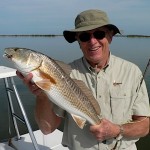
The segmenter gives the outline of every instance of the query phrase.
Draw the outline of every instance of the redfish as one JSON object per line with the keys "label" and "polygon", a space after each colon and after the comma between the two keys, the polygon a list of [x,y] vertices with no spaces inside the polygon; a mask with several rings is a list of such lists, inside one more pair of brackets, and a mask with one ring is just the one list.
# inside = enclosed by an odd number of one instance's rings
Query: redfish
{"label": "redfish", "polygon": [[100,123],[100,113],[101,113],[99,104],[98,103],[92,94],[92,93],[81,80],[72,79],[70,76],[71,71],[71,67],[63,62],[57,61],[39,52],[32,50],[24,48],[6,48],[5,51],[4,57],[8,58],[9,60],[13,62],[15,68],[19,71],[24,75],[26,75],[30,73],[34,74],[33,75],[32,81],[40,88],[45,92],[49,99],[51,101],[58,106],[63,109],[70,113],[77,125],[81,128],[83,128],[87,120],[90,124],[94,125]]}

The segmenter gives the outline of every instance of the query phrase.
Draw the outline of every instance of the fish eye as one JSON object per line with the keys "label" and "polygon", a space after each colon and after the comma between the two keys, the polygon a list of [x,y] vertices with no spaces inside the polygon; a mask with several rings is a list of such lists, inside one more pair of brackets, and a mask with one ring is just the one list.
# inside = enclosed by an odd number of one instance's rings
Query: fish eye
{"label": "fish eye", "polygon": [[19,48],[14,48],[14,51],[17,51],[18,49]]}

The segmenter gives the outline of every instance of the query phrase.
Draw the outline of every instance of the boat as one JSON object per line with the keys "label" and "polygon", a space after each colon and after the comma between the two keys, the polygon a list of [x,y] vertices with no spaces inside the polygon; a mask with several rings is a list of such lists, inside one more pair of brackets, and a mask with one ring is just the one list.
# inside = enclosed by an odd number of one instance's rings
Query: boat
{"label": "boat", "polygon": [[53,133],[46,135],[45,135],[39,130],[34,131],[33,133],[37,142],[38,149],[37,147],[36,149],[33,143],[29,134],[29,133],[22,135],[21,135],[20,139],[16,139],[16,137],[11,138],[11,142],[10,139],[8,141],[1,143],[0,144],[0,150],[38,150],[68,150],[68,148],[63,146],[61,143],[62,138],[62,134],[63,134],[60,130],[56,129]]}
{"label": "boat", "polygon": [[[28,116],[27,116],[23,105],[18,91],[15,83],[13,77],[17,76],[16,75],[16,69],[4,66],[0,66],[0,79],[3,79],[4,81],[5,88],[7,95],[7,97],[11,114],[13,124],[15,132],[14,136],[9,136],[1,141],[0,142],[0,150],[68,150],[68,148],[63,146],[61,143],[63,132],[58,129],[57,129],[53,132],[51,134],[45,135],[38,129],[33,131],[29,121]],[[13,93],[14,94],[20,108],[23,118],[16,114],[11,94]],[[26,125],[27,129],[27,132],[23,134],[23,133],[19,131],[18,124],[18,120],[22,123]]]}

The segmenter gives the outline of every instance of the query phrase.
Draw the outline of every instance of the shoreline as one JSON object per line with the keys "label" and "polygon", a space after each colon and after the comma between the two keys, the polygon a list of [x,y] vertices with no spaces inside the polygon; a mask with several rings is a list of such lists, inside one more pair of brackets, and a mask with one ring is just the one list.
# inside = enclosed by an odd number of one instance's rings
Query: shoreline
{"label": "shoreline", "polygon": [[[51,34],[5,34],[7,35],[4,34],[2,35],[0,35],[0,37],[53,37],[58,36],[62,36],[64,35],[60,35],[58,34],[59,35]],[[115,37],[120,37],[135,38],[150,38],[150,35],[117,35],[119,34],[115,35]]]}
{"label": "shoreline", "polygon": [[0,35],[0,37],[13,37],[11,36],[16,37],[53,37],[58,36],[62,36],[64,35],[60,35],[46,34],[41,35],[43,34],[14,34],[6,35],[8,34],[4,35]]}

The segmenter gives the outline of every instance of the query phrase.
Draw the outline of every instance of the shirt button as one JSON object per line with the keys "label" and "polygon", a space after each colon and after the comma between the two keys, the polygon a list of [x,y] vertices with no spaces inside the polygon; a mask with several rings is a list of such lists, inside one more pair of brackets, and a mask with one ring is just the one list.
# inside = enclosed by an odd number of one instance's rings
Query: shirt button
{"label": "shirt button", "polygon": [[99,98],[101,98],[101,95],[99,95]]}

